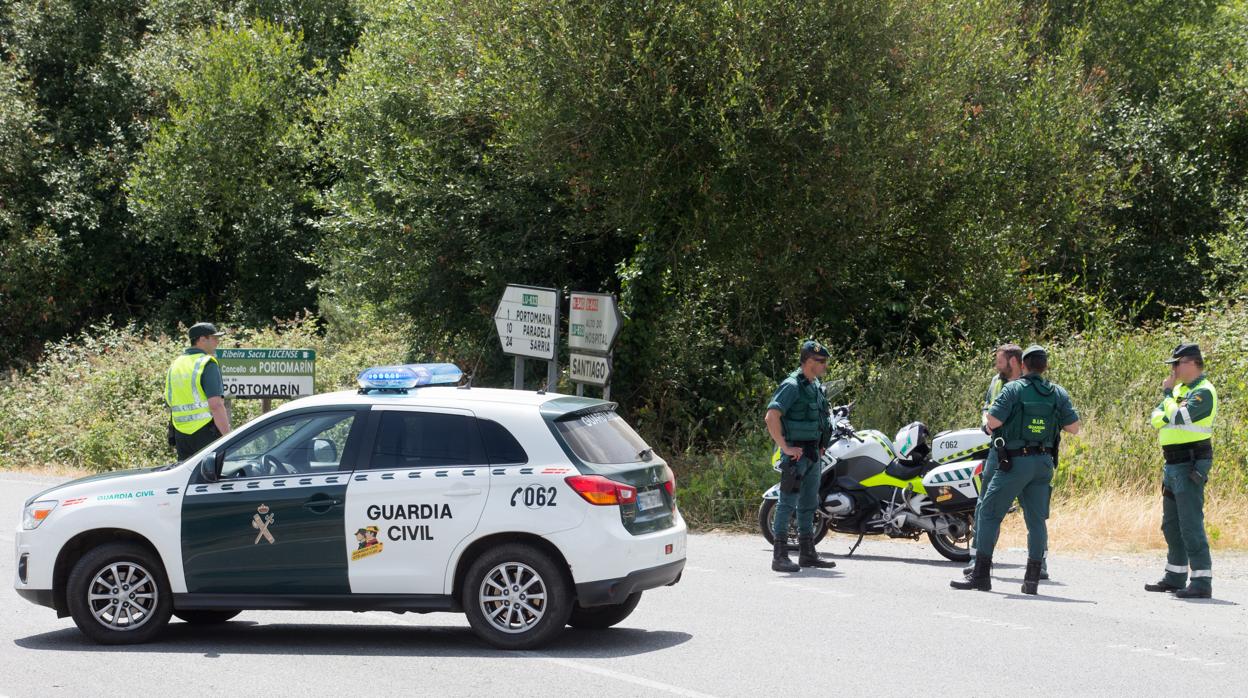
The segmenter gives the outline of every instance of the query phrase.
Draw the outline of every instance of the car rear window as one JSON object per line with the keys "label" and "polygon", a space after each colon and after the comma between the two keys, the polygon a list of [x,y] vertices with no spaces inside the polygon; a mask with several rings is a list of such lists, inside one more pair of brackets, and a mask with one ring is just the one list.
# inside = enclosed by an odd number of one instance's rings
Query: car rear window
{"label": "car rear window", "polygon": [[613,411],[599,411],[560,420],[555,422],[556,429],[563,440],[578,458],[587,463],[602,464],[618,464],[642,462],[650,458],[650,447],[623,418]]}

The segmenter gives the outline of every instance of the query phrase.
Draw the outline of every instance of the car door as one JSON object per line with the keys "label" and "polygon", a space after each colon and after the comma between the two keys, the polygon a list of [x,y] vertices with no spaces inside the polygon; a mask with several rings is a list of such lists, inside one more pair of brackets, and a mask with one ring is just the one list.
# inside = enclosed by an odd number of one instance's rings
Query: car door
{"label": "car door", "polygon": [[353,473],[348,490],[346,514],[347,553],[352,592],[357,593],[445,594],[444,581],[450,554],[476,527],[489,494],[490,472],[474,414],[467,410],[394,406],[374,406],[366,467]]}
{"label": "car door", "polygon": [[188,593],[273,594],[349,594],[346,557],[343,551],[344,505],[348,483],[364,421],[354,409],[300,411],[259,423],[225,445],[223,464],[218,482],[197,482],[195,473],[182,502],[182,550]]}

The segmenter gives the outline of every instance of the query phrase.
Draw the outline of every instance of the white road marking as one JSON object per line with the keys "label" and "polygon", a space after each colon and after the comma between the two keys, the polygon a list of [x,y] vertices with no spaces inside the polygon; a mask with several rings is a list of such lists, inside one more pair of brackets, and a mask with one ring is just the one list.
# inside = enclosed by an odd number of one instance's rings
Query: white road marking
{"label": "white road marking", "polygon": [[1010,629],[1015,630],[1032,630],[1032,627],[993,619],[965,614],[946,612],[935,612],[935,616],[941,617],[953,620],[961,620],[966,622]]}
{"label": "white road marking", "polygon": [[1134,647],[1130,645],[1122,644],[1111,644],[1106,646],[1110,649],[1116,649],[1138,654],[1145,654],[1153,657],[1171,659],[1175,661],[1188,663],[1195,662],[1199,662],[1206,667],[1214,667],[1225,666],[1225,662],[1221,662],[1208,660],[1198,657],[1190,656],[1181,656],[1169,651],[1155,650],[1145,647]]}
{"label": "white road marking", "polygon": [[714,698],[712,695],[612,670],[572,660],[548,656],[540,653],[530,653],[534,656],[549,663],[584,672],[606,677],[647,688],[690,698]]}
{"label": "white road marking", "polygon": [[824,588],[789,580],[780,580],[771,582],[774,585],[805,593],[813,593],[840,598],[853,598],[855,594],[850,593],[837,590]]}

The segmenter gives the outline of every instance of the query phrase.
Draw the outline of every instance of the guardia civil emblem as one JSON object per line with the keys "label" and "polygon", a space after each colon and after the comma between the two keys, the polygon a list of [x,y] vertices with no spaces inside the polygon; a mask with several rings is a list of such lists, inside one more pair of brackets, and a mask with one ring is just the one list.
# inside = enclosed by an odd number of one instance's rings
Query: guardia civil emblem
{"label": "guardia civil emblem", "polygon": [[267,505],[262,503],[257,509],[257,513],[253,515],[252,526],[258,533],[253,544],[258,544],[262,539],[267,540],[268,544],[272,544],[276,541],[268,528],[274,523],[274,516]]}

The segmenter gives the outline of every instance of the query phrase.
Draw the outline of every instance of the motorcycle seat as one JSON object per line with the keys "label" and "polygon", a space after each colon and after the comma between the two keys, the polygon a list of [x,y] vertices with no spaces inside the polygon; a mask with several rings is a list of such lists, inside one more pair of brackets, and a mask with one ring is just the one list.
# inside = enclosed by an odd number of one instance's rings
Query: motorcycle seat
{"label": "motorcycle seat", "polygon": [[902,480],[909,480],[920,477],[930,469],[929,463],[925,460],[914,463],[907,461],[895,460],[887,466],[885,472],[890,476]]}

